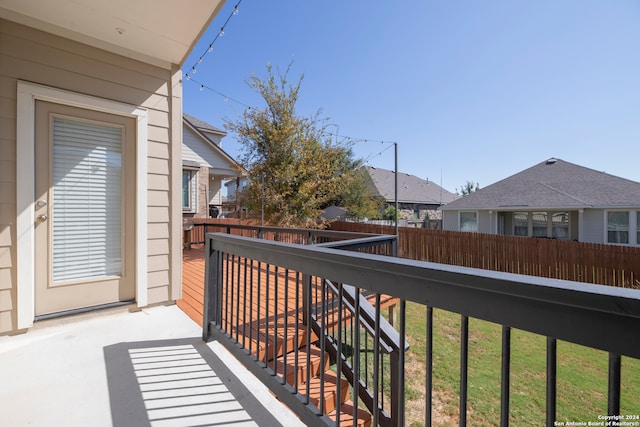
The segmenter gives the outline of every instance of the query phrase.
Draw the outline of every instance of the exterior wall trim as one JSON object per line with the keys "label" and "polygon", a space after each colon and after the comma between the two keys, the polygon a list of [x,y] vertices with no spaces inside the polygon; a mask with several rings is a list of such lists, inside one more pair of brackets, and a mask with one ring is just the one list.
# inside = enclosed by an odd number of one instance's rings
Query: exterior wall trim
{"label": "exterior wall trim", "polygon": [[135,118],[137,126],[136,133],[136,250],[136,267],[135,276],[136,299],[138,307],[147,306],[147,137],[148,111],[136,106],[51,87],[17,80],[16,157],[16,224],[17,236],[16,243],[17,265],[17,329],[32,327],[35,313],[35,274],[34,256],[35,252],[34,213],[34,189],[35,177],[34,172],[35,150],[35,101],[40,100]]}

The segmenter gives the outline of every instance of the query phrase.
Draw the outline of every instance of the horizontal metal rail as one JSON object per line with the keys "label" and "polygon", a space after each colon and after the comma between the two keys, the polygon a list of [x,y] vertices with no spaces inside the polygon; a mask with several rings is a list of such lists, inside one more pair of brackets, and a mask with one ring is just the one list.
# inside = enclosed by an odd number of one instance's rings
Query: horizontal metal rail
{"label": "horizontal metal rail", "polygon": [[199,230],[199,232],[192,232],[190,244],[204,244],[206,234],[210,232],[219,232],[214,230],[224,229],[227,234],[232,234],[232,230],[237,230],[253,232],[256,238],[263,238],[272,237],[267,240],[280,240],[278,237],[294,235],[304,237],[304,244],[328,244],[340,241],[351,240],[361,238],[365,239],[370,238],[375,242],[380,240],[387,241],[391,237],[395,238],[395,236],[387,236],[385,239],[380,239],[380,235],[365,233],[359,233],[318,229],[288,228],[242,224],[211,223],[207,222],[198,222],[195,220],[190,226],[194,230]]}

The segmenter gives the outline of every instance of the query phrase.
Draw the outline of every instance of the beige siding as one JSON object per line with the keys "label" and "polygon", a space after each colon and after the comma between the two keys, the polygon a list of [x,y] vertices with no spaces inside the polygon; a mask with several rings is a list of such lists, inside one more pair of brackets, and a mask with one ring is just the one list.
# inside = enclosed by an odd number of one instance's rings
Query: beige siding
{"label": "beige siding", "polygon": [[[179,257],[169,257],[171,220],[180,222],[181,216],[170,215],[171,183],[170,153],[175,153],[174,144],[180,145],[180,138],[175,138],[176,130],[171,127],[181,122],[181,111],[175,111],[176,100],[171,98],[182,89],[170,87],[180,82],[176,80],[177,69],[169,70],[150,65],[0,19],[0,124],[0,334],[16,330],[16,253],[15,249],[16,233],[15,225],[16,219],[16,103],[17,81],[21,80],[139,106],[148,110],[148,162],[149,202],[147,231],[149,242],[148,285],[150,289],[148,303],[156,303],[168,300],[180,288]],[[173,114],[178,114],[178,120],[174,119]]]}

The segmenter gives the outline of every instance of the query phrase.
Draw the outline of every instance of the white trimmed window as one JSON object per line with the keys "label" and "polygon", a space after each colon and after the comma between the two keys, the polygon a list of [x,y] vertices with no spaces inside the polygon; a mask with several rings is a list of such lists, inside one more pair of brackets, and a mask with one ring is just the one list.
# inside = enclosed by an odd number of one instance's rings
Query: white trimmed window
{"label": "white trimmed window", "polygon": [[513,212],[513,235],[517,236],[532,237],[546,237],[566,240],[570,238],[569,218],[570,218],[569,212],[553,212],[544,211],[540,212]]}
{"label": "white trimmed window", "polygon": [[611,244],[630,245],[640,245],[640,211],[618,210],[605,211],[605,222],[606,242]]}
{"label": "white trimmed window", "polygon": [[569,212],[556,212],[551,214],[552,237],[558,239],[570,239],[569,218]]}
{"label": "white trimmed window", "polygon": [[197,200],[197,170],[189,169],[183,169],[182,178],[182,206],[183,212],[194,213],[196,212]]}
{"label": "white trimmed window", "polygon": [[469,232],[477,232],[478,230],[477,216],[477,212],[459,212],[459,227],[460,231]]}
{"label": "white trimmed window", "polygon": [[513,234],[516,236],[525,236],[525,237],[529,236],[528,213],[526,212],[513,212],[513,228],[514,226]]}

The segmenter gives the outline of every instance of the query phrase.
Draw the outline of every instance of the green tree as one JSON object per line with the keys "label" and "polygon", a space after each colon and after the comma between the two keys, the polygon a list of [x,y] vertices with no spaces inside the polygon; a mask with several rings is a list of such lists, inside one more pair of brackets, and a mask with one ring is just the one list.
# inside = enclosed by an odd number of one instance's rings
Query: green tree
{"label": "green tree", "polygon": [[394,206],[387,206],[384,210],[382,214],[382,219],[391,221],[395,221],[396,219],[400,219],[400,215],[396,214],[396,210]]}
{"label": "green tree", "polygon": [[249,184],[243,192],[243,202],[254,216],[258,216],[263,208],[266,223],[287,227],[319,227],[323,225],[319,218],[324,208],[337,203],[358,215],[365,215],[362,208],[370,205],[371,196],[362,185],[362,179],[358,172],[362,161],[354,159],[352,150],[342,143],[332,141],[331,136],[325,129],[328,125],[326,119],[319,119],[320,111],[311,117],[302,117],[296,113],[295,105],[298,100],[303,76],[294,84],[289,84],[287,78],[291,64],[284,73],[273,74],[271,65],[267,65],[268,77],[263,80],[253,74],[246,83],[261,96],[266,104],[264,109],[247,108],[236,122],[225,119],[225,128],[235,134],[244,151],[240,160],[249,173]]}
{"label": "green tree", "polygon": [[477,191],[481,188],[480,187],[478,182],[469,181],[467,180],[465,185],[461,186],[459,190],[456,190],[456,194],[464,196],[467,195],[471,194],[473,192]]}

